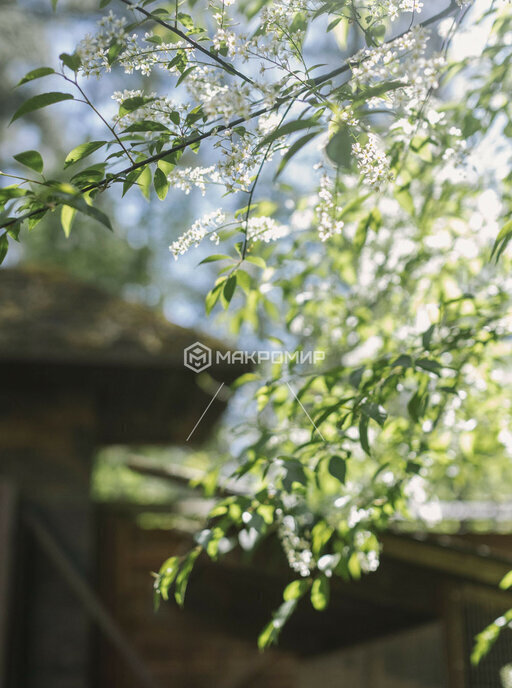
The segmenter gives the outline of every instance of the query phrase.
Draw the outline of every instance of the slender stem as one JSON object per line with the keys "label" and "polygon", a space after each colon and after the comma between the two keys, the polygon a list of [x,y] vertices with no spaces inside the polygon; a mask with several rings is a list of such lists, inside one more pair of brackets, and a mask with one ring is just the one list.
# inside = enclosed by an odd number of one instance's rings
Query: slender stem
{"label": "slender stem", "polygon": [[78,83],[77,78],[71,79],[64,74],[62,74],[63,78],[67,81],[75,85],[78,90],[84,99],[85,103],[90,106],[95,113],[106,126],[115,138],[120,146],[127,156],[132,164],[135,162],[131,155],[127,148],[126,148],[113,127],[110,124],[97,109],[80,86]]}
{"label": "slender stem", "polygon": [[0,176],[8,177],[9,178],[21,180],[24,182],[32,183],[44,186],[46,186],[46,182],[27,178],[17,175],[6,173],[2,171],[0,171]]}
{"label": "slender stem", "polygon": [[[252,205],[252,201],[257,184],[265,163],[272,147],[272,142],[270,142],[267,147],[251,187],[248,200],[247,209],[245,216],[245,234],[241,254],[242,261],[246,256],[248,244],[248,226],[250,213]],[[293,104],[293,102],[288,105],[288,106],[281,119],[276,129],[280,127],[286,118]]]}

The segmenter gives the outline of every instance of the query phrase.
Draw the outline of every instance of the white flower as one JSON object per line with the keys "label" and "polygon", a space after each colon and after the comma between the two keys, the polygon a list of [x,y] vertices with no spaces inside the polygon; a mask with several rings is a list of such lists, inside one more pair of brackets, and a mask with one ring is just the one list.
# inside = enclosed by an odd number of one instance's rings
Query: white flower
{"label": "white flower", "polygon": [[423,2],[420,0],[373,0],[368,7],[369,12],[375,17],[388,17],[393,21],[399,17],[400,12],[413,12],[419,14],[423,6]]}
{"label": "white flower", "polygon": [[219,239],[217,231],[225,222],[225,214],[219,209],[205,215],[199,219],[177,240],[170,245],[170,250],[176,261],[180,255],[186,253],[191,246],[197,247],[206,236],[210,234],[210,240],[218,245]]}
{"label": "white flower", "polygon": [[248,241],[256,241],[260,240],[266,243],[276,240],[285,236],[289,233],[289,227],[278,223],[271,217],[262,216],[249,218],[247,225],[247,237]]}
{"label": "white flower", "polygon": [[344,222],[336,218],[342,210],[336,203],[333,191],[334,183],[325,173],[320,180],[320,188],[318,196],[319,200],[315,208],[318,221],[318,233],[321,241],[325,241],[336,234],[341,234],[344,226]]}
{"label": "white flower", "polygon": [[356,159],[359,170],[365,183],[376,188],[380,188],[385,183],[391,179],[392,175],[389,168],[390,163],[388,158],[384,151],[379,148],[377,135],[369,134],[367,143],[363,146],[358,142],[353,144],[352,151]]}

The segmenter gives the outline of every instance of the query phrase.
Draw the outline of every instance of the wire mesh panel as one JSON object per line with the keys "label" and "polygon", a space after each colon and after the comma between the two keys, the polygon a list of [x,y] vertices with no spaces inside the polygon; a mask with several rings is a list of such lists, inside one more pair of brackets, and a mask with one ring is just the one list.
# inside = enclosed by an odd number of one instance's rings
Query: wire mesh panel
{"label": "wire mesh panel", "polygon": [[487,656],[483,658],[477,666],[471,666],[470,658],[475,636],[483,630],[486,626],[504,613],[512,604],[510,599],[500,599],[491,593],[487,595],[481,591],[468,590],[465,594],[462,609],[464,625],[464,649],[466,682],[467,688],[512,688],[512,634],[509,629],[505,628]]}

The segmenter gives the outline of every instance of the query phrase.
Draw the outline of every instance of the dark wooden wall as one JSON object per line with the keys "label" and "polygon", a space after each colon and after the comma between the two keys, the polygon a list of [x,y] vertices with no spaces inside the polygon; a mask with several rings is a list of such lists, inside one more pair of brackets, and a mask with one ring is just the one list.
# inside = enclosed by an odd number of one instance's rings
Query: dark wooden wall
{"label": "dark wooden wall", "polygon": [[[187,604],[182,611],[173,604],[164,604],[155,615],[153,607],[152,578],[149,572],[158,570],[165,557],[184,552],[190,547],[190,538],[181,536],[174,531],[158,530],[146,530],[138,526],[136,520],[116,511],[103,510],[98,522],[100,529],[100,577],[102,581],[102,598],[154,676],[162,687],[185,688],[295,688],[297,665],[292,655],[279,651],[272,651],[261,655],[257,649],[254,636],[250,639],[242,638],[221,629],[208,618],[197,616]],[[100,649],[100,676],[98,688],[137,688],[137,682],[124,662],[106,641],[102,641]],[[191,580],[189,592],[193,597],[195,588],[208,586],[208,581],[203,578],[200,582]],[[218,594],[214,580],[209,590],[210,597]]]}
{"label": "dark wooden wall", "polygon": [[0,477],[16,486],[18,501],[16,509],[16,537],[9,547],[9,555],[14,559],[15,571],[9,590],[11,606],[9,633],[4,646],[8,655],[8,671],[7,688],[90,688],[89,679],[91,625],[87,614],[29,528],[25,516],[43,525],[85,578],[91,579],[94,556],[93,506],[89,496],[89,481],[94,442],[95,419],[90,400],[80,389],[72,390],[56,385],[54,389],[39,387],[36,380],[19,380],[3,387],[0,397]]}

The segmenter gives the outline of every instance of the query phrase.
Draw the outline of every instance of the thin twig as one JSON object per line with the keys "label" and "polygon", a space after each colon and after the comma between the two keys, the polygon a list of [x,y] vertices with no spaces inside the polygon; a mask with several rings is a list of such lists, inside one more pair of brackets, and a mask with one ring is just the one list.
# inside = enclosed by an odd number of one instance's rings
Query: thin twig
{"label": "thin twig", "polygon": [[[249,195],[245,220],[245,232],[241,255],[242,261],[245,259],[248,245],[248,230],[249,218],[251,210],[253,197],[257,184],[265,163],[272,147],[273,143],[272,140],[268,145],[265,152],[256,175],[254,179],[250,190]],[[287,116],[294,102],[290,103],[275,130],[279,129]]]}
{"label": "thin twig", "polygon": [[71,79],[64,74],[62,74],[63,78],[67,81],[73,84],[78,90],[83,97],[85,103],[91,107],[91,108],[99,118],[106,126],[115,138],[118,143],[127,156],[131,163],[133,164],[134,160],[131,155],[127,148],[126,148],[113,127],[109,123],[97,109],[80,86],[78,83],[77,78]]}

